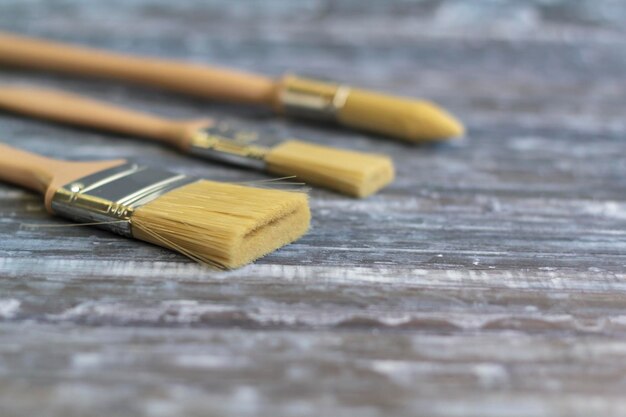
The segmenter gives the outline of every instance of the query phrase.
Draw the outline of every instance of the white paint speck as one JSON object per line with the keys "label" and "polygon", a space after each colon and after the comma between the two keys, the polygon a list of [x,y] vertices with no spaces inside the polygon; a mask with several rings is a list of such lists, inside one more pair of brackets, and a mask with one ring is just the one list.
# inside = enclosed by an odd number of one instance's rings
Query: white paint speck
{"label": "white paint speck", "polygon": [[21,301],[14,299],[0,299],[0,319],[10,319],[15,317],[19,312],[21,305]]}
{"label": "white paint speck", "polygon": [[195,369],[215,369],[238,368],[244,367],[247,363],[247,361],[240,359],[235,359],[231,357],[225,357],[212,355],[200,354],[194,355],[189,354],[185,355],[180,355],[176,357],[175,362],[178,366]]}
{"label": "white paint speck", "polygon": [[508,380],[508,373],[502,365],[490,363],[482,363],[474,365],[472,370],[474,374],[478,377],[480,384],[484,386],[489,388],[493,388],[505,384]]}
{"label": "white paint speck", "polygon": [[78,353],[72,357],[72,366],[79,369],[88,368],[96,368],[102,364],[102,358],[100,354],[96,353]]}

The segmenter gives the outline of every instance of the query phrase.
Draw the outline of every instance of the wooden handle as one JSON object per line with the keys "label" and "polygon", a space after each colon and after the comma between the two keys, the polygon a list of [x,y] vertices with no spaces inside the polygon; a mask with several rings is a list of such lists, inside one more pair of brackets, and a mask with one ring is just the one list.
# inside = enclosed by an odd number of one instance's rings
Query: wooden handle
{"label": "wooden handle", "polygon": [[185,121],[175,121],[107,104],[77,95],[50,90],[28,87],[0,86],[0,108],[8,111],[41,119],[83,127],[92,128],[151,139],[167,143],[183,149],[187,148],[191,138],[199,129],[210,126],[212,122],[208,119]]}
{"label": "wooden handle", "polygon": [[52,181],[55,172],[60,169],[59,161],[47,158],[31,153],[13,148],[6,145],[0,144],[0,177],[3,181],[11,183],[42,193],[44,193]]}
{"label": "wooden handle", "polygon": [[50,203],[53,193],[63,186],[73,181],[103,170],[123,164],[125,160],[89,162],[73,162],[57,160],[20,150],[0,143],[0,180],[30,189],[46,195],[46,206],[50,209]]}
{"label": "wooden handle", "polygon": [[272,105],[275,87],[272,79],[258,75],[231,70],[161,59],[141,58],[106,52],[94,49],[72,46],[61,43],[35,39],[0,32],[0,63],[27,68],[128,81],[148,85],[205,98],[247,103]]}

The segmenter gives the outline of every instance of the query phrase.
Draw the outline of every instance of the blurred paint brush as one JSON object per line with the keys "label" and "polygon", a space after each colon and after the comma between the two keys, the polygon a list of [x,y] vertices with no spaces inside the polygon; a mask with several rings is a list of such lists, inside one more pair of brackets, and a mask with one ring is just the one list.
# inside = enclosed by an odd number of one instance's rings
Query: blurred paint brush
{"label": "blurred paint brush", "polygon": [[393,96],[297,76],[289,75],[276,80],[265,76],[227,69],[163,59],[130,56],[5,33],[0,33],[0,63],[28,68],[120,80],[154,86],[164,89],[211,99],[269,106],[281,114],[329,120],[354,128],[373,132],[413,142],[442,140],[463,135],[465,129],[461,123],[446,111],[429,101]]}
{"label": "blurred paint brush", "polygon": [[296,177],[305,182],[318,185],[356,197],[365,197],[379,190],[394,179],[393,162],[387,156],[337,149],[294,140],[289,140],[271,148],[245,143],[237,139],[240,134],[229,129],[221,129],[217,122],[209,119],[186,121],[171,120],[103,103],[76,95],[51,90],[28,87],[0,86],[0,109],[39,118],[78,126],[143,137],[174,146],[183,152],[214,160],[267,171],[273,174]]}

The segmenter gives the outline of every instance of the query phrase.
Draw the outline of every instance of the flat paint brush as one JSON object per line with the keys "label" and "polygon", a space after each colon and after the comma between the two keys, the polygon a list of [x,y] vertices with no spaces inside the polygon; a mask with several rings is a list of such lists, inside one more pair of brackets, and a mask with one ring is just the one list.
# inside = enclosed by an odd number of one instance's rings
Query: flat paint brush
{"label": "flat paint brush", "polygon": [[237,139],[241,134],[231,129],[222,129],[217,121],[206,119],[202,120],[182,121],[171,120],[103,103],[73,94],[38,88],[6,86],[0,85],[0,109],[42,119],[78,126],[103,130],[151,139],[175,147],[184,152],[201,157],[246,167],[265,170],[270,173],[285,176],[293,176],[305,182],[321,186],[356,197],[366,197],[390,183],[394,177],[393,163],[388,156],[336,149],[295,140],[289,140],[273,147],[264,147],[247,143]]}
{"label": "flat paint brush", "polygon": [[317,118],[336,122],[349,127],[373,132],[413,142],[440,140],[463,135],[464,129],[461,123],[446,111],[429,101],[398,97],[297,76],[289,75],[276,80],[264,76],[227,69],[163,59],[130,56],[4,33],[0,33],[0,63],[27,68],[134,82],[204,98],[269,106],[280,114]]}
{"label": "flat paint brush", "polygon": [[0,179],[44,194],[46,207],[50,213],[81,223],[88,223],[113,232],[145,241],[177,251],[199,262],[223,268],[239,267],[299,238],[309,229],[310,215],[307,196],[303,193],[263,189],[197,179],[119,160],[94,162],[70,162],[51,159],[0,144]]}

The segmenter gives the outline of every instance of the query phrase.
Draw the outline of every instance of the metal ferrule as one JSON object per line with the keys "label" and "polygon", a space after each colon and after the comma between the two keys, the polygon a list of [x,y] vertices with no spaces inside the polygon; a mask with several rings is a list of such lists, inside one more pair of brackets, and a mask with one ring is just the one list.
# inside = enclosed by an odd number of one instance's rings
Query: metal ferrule
{"label": "metal ferrule", "polygon": [[131,220],[134,210],[152,201],[166,193],[187,184],[198,181],[196,178],[141,166],[131,163],[127,163],[120,166],[102,171],[80,179],[64,186],[55,192],[51,204],[52,210],[56,214],[80,223],[99,223],[95,226],[132,238]]}
{"label": "metal ferrule", "polygon": [[350,93],[350,87],[348,86],[293,76],[286,76],[282,83],[282,89],[279,95],[280,107],[286,115],[301,116],[332,121],[336,121],[341,110],[344,106]]}
{"label": "metal ferrule", "polygon": [[205,129],[199,132],[192,138],[189,153],[199,157],[213,160],[224,163],[260,170],[266,170],[266,165],[265,158],[270,149],[263,147],[249,144],[245,141],[250,139],[249,135],[245,133],[236,131],[217,125],[217,126]]}

